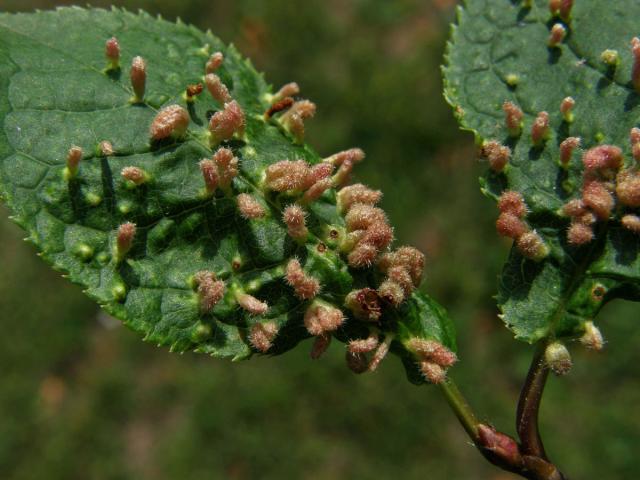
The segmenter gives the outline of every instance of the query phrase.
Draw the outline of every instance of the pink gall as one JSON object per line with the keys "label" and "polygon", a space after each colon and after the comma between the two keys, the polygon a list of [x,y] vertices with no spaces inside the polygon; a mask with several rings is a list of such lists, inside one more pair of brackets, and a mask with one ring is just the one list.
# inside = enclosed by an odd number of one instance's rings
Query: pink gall
{"label": "pink gall", "polygon": [[516,137],[520,135],[522,131],[523,121],[524,114],[520,108],[512,102],[506,101],[503,105],[503,110],[505,114],[505,121],[506,127],[508,132],[511,137]]}
{"label": "pink gall", "polygon": [[616,194],[619,201],[622,205],[633,208],[640,207],[640,175],[638,172],[630,170],[620,172],[617,176]]}
{"label": "pink gall", "polygon": [[121,262],[132,247],[134,239],[135,238],[137,229],[136,224],[129,222],[127,222],[120,225],[117,232],[116,241],[116,249],[115,256],[117,262]]}
{"label": "pink gall", "polygon": [[631,214],[627,214],[622,217],[621,222],[622,226],[628,230],[636,234],[640,234],[640,217],[636,215]]}
{"label": "pink gall", "polygon": [[143,102],[146,86],[146,62],[142,57],[138,56],[133,58],[130,71],[130,79],[134,94],[134,101],[138,103]]}
{"label": "pink gall", "polygon": [[263,323],[256,323],[251,328],[248,337],[250,343],[256,350],[262,353],[268,352],[273,347],[273,342],[277,335],[279,330],[277,326],[274,322],[267,322]]}
{"label": "pink gall", "polygon": [[215,162],[219,176],[219,180],[220,186],[223,190],[228,191],[234,178],[238,175],[239,171],[238,169],[239,161],[234,155],[231,149],[225,148],[220,148],[213,154],[213,161]]}
{"label": "pink gall", "polygon": [[243,193],[236,196],[236,201],[241,217],[248,220],[256,219],[264,217],[265,211],[263,207],[259,201],[254,197],[249,194]]}
{"label": "pink gall", "polygon": [[509,190],[502,193],[498,201],[498,208],[501,213],[509,213],[519,218],[523,218],[528,214],[528,209],[523,197],[520,193],[516,191]]}
{"label": "pink gall", "polygon": [[287,131],[291,133],[298,142],[302,142],[304,139],[305,130],[304,121],[315,116],[316,107],[314,103],[307,100],[296,101],[280,118],[280,121]]}
{"label": "pink gall", "polygon": [[380,251],[386,249],[392,242],[394,238],[393,229],[387,222],[373,222],[366,230],[359,243],[363,243],[373,245]]}
{"label": "pink gall", "polygon": [[304,194],[302,199],[302,203],[307,204],[312,202],[316,200],[321,197],[324,192],[329,189],[333,186],[332,180],[329,178],[325,178],[316,182],[306,190]]}
{"label": "pink gall", "polygon": [[564,204],[562,211],[564,215],[571,217],[578,217],[582,215],[587,212],[587,208],[582,199],[574,199]]}
{"label": "pink gall", "polygon": [[205,66],[205,73],[208,74],[213,73],[218,70],[218,69],[222,64],[224,60],[224,55],[220,52],[214,52],[210,57],[207,62]]}
{"label": "pink gall", "polygon": [[565,38],[567,33],[567,29],[560,23],[555,23],[551,29],[550,34],[548,40],[548,46],[551,48],[556,48],[562,43]]}
{"label": "pink gall", "polygon": [[436,384],[440,384],[444,382],[446,378],[446,370],[437,364],[433,362],[429,361],[421,361],[419,364],[420,370],[423,376],[431,383]]}
{"label": "pink gall", "polygon": [[199,162],[199,166],[205,183],[206,190],[208,194],[213,194],[217,188],[220,180],[217,165],[213,160],[209,159],[204,159]]}
{"label": "pink gall", "polygon": [[550,130],[549,129],[549,114],[544,111],[538,114],[532,126],[531,131],[531,137],[532,143],[536,146],[541,146],[549,137]]}
{"label": "pink gall", "polygon": [[225,285],[223,281],[217,280],[215,274],[209,271],[200,271],[194,275],[194,280],[197,285],[197,290],[200,302],[200,311],[203,313],[209,313],[218,302],[223,298],[225,290]]}
{"label": "pink gall", "polygon": [[589,225],[579,222],[574,221],[570,225],[569,229],[567,231],[567,240],[570,245],[578,246],[583,245],[589,243],[593,240],[594,236],[593,228]]}
{"label": "pink gall", "polygon": [[99,147],[98,145],[99,153],[102,156],[111,156],[114,154],[114,150],[113,146],[111,142],[105,140],[105,141],[100,142]]}
{"label": "pink gall", "polygon": [[215,113],[211,118],[209,124],[209,130],[211,134],[211,144],[216,145],[221,142],[232,139],[234,135],[243,138],[245,131],[245,117],[244,112],[238,103],[234,100],[224,104],[223,110]]}
{"label": "pink gall", "polygon": [[632,76],[632,84],[636,92],[640,92],[640,38],[634,37],[631,42],[632,53],[633,57]]}
{"label": "pink gall", "polygon": [[306,241],[308,234],[308,230],[306,226],[306,213],[299,205],[293,204],[286,207],[283,212],[283,220],[287,227],[289,236],[300,242]]}
{"label": "pink gall", "polygon": [[391,268],[395,266],[404,266],[410,274],[414,284],[416,287],[420,284],[424,270],[425,258],[424,254],[414,247],[404,246],[392,252],[383,255],[378,265],[383,272],[387,272]]}
{"label": "pink gall", "polygon": [[251,315],[263,315],[268,311],[269,307],[267,303],[259,300],[251,295],[238,291],[235,296],[236,300],[242,309],[243,309]]}
{"label": "pink gall", "polygon": [[376,371],[380,364],[384,359],[388,353],[390,348],[391,343],[393,339],[393,335],[388,334],[383,342],[379,344],[368,366],[368,371],[372,372]]}
{"label": "pink gall", "polygon": [[582,196],[584,204],[592,210],[599,219],[604,220],[608,219],[614,206],[615,201],[612,195],[606,187],[604,183],[596,180],[585,180],[582,191]]}
{"label": "pink gall", "polygon": [[352,205],[357,204],[375,205],[382,199],[382,192],[378,190],[373,190],[362,184],[354,184],[343,188],[339,191],[337,197],[340,210],[344,212],[348,211]]}
{"label": "pink gall", "polygon": [[378,288],[378,295],[385,300],[396,307],[403,303],[406,297],[405,293],[401,285],[391,280],[387,280],[383,281]]}
{"label": "pink gall", "polygon": [[284,160],[268,166],[265,172],[265,185],[268,189],[280,192],[287,191],[301,190],[306,185],[308,177],[310,173],[310,168],[306,161],[300,160],[292,161]]}
{"label": "pink gall", "polygon": [[68,179],[74,178],[78,173],[79,165],[83,155],[83,151],[81,147],[76,146],[72,146],[68,151],[66,159],[66,170]]}
{"label": "pink gall", "polygon": [[168,138],[182,138],[186,132],[190,121],[188,112],[182,107],[178,105],[171,105],[160,110],[151,124],[150,131],[151,138],[156,141]]}
{"label": "pink gall", "polygon": [[205,76],[205,83],[209,92],[214,99],[221,104],[224,104],[230,102],[232,98],[226,86],[222,82],[220,78],[214,73],[210,73]]}
{"label": "pink gall", "polygon": [[549,248],[539,234],[534,231],[524,233],[516,240],[516,246],[522,255],[527,258],[536,261],[541,261],[547,257],[550,252]]}
{"label": "pink gall", "polygon": [[115,70],[119,69],[120,52],[120,48],[119,43],[116,37],[112,37],[106,41],[105,46],[105,55],[108,62],[108,70]]}
{"label": "pink gall", "polygon": [[382,209],[365,204],[354,204],[349,210],[345,216],[345,221],[348,231],[365,230],[371,225],[375,223],[387,223],[386,215]]}
{"label": "pink gall", "polygon": [[302,300],[308,300],[314,298],[320,292],[320,282],[315,278],[305,273],[297,259],[291,259],[286,266],[285,277],[287,282],[294,290],[295,295]]}
{"label": "pink gall", "polygon": [[312,335],[317,336],[327,332],[332,332],[338,329],[344,321],[344,315],[340,310],[332,306],[315,302],[307,308],[304,317],[304,324],[308,332]]}
{"label": "pink gall", "polygon": [[400,265],[391,267],[387,271],[387,275],[388,279],[397,284],[400,285],[406,295],[409,295],[416,288],[411,277],[405,266],[398,266]]}
{"label": "pink gall", "polygon": [[359,148],[352,148],[347,150],[339,152],[324,159],[324,161],[339,167],[346,162],[350,162],[354,164],[360,163],[365,157],[365,154],[363,150]]}
{"label": "pink gall", "polygon": [[574,2],[574,0],[561,0],[559,10],[559,14],[561,19],[566,22],[569,22],[571,15]]}
{"label": "pink gall", "polygon": [[597,170],[610,169],[618,170],[621,166],[623,161],[622,151],[619,147],[611,145],[601,145],[590,149],[585,152],[582,159],[585,169],[593,171]]}
{"label": "pink gall", "polygon": [[348,351],[354,353],[368,353],[374,350],[378,347],[379,343],[378,335],[372,332],[367,338],[354,340],[349,341],[348,346]]}
{"label": "pink gall", "polygon": [[287,97],[294,97],[300,93],[300,89],[297,83],[292,82],[286,84],[280,88],[280,90],[273,95],[271,99],[272,103],[278,102],[282,100]]}
{"label": "pink gall", "polygon": [[347,260],[349,265],[353,268],[367,268],[374,264],[377,258],[379,252],[376,246],[366,243],[358,243],[354,249],[348,254]]}
{"label": "pink gall", "polygon": [[496,230],[498,234],[504,237],[515,239],[519,238],[528,231],[528,226],[517,216],[511,213],[506,212],[500,214],[496,222]]}
{"label": "pink gall", "polygon": [[574,150],[579,147],[581,143],[581,139],[578,137],[569,137],[560,143],[560,163],[564,168],[568,167],[573,154]]}
{"label": "pink gall", "polygon": [[149,175],[142,169],[138,167],[133,166],[124,167],[121,171],[121,176],[126,180],[135,186],[139,186],[149,181]]}
{"label": "pink gall", "polygon": [[502,172],[508,163],[512,153],[510,148],[502,145],[496,141],[487,141],[483,146],[483,154],[488,160],[491,169],[496,172]]}
{"label": "pink gall", "polygon": [[560,111],[562,115],[565,122],[570,123],[574,122],[574,115],[573,111],[575,104],[574,98],[569,96],[563,99],[560,106]]}
{"label": "pink gall", "polygon": [[601,351],[604,347],[604,339],[602,334],[599,328],[595,326],[592,321],[587,321],[584,325],[584,333],[580,338],[580,342],[587,348],[597,351]]}

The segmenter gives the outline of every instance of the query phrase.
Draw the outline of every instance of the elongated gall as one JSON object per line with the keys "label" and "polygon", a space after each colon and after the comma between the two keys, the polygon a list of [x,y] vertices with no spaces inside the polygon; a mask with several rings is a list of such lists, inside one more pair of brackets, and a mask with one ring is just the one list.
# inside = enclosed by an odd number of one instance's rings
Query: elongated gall
{"label": "elongated gall", "polygon": [[205,83],[209,92],[214,99],[218,102],[222,104],[229,102],[233,99],[232,98],[226,86],[222,83],[221,79],[215,73],[210,73],[205,76]]}
{"label": "elongated gall", "polygon": [[555,23],[551,29],[550,34],[548,40],[548,46],[551,48],[557,48],[563,41],[566,36],[567,32],[566,28],[560,23]]}
{"label": "elongated gall", "polygon": [[564,99],[561,103],[560,108],[561,113],[565,122],[570,123],[574,122],[574,115],[573,111],[575,104],[574,98],[569,96]]}
{"label": "elongated gall", "polygon": [[146,85],[146,62],[142,57],[138,56],[133,58],[131,66],[130,75],[131,84],[134,92],[134,102],[142,102],[144,98]]}
{"label": "elongated gall", "polygon": [[243,111],[239,104],[234,100],[224,104],[224,109],[214,114],[211,118],[209,124],[209,130],[211,134],[211,144],[217,144],[226,140],[230,140],[235,135],[243,138],[245,129],[245,116]]}
{"label": "elongated gall", "polygon": [[105,55],[108,62],[108,70],[115,70],[119,69],[120,52],[120,48],[119,43],[116,37],[112,37],[106,41],[105,46]]}
{"label": "elongated gall", "polygon": [[268,311],[269,307],[267,303],[259,300],[251,295],[247,294],[243,292],[238,291],[235,296],[236,300],[242,309],[252,315],[263,315]]}
{"label": "elongated gall", "polygon": [[520,135],[522,131],[522,127],[523,119],[524,115],[522,111],[517,105],[510,101],[506,101],[503,105],[503,110],[505,114],[505,122],[508,132],[511,137],[516,137]]}
{"label": "elongated gall", "polygon": [[210,57],[207,62],[205,66],[205,73],[208,74],[215,72],[220,67],[224,60],[224,55],[220,52],[214,52]]}
{"label": "elongated gall", "polygon": [[531,139],[534,145],[541,146],[549,137],[550,130],[549,127],[549,114],[544,111],[538,114],[532,126],[531,131]]}
{"label": "elongated gall", "polygon": [[189,125],[189,114],[184,108],[178,105],[169,105],[158,112],[151,125],[150,130],[150,135],[153,140],[162,140],[168,138],[182,138],[186,132]]}
{"label": "elongated gall", "polygon": [[223,281],[217,280],[215,274],[209,271],[200,271],[194,275],[194,280],[197,285],[197,291],[199,296],[200,306],[200,311],[203,313],[209,313],[218,302],[223,298],[225,290],[225,285]]}
{"label": "elongated gall", "polygon": [[289,236],[298,241],[302,242],[306,240],[308,235],[308,230],[306,226],[306,213],[299,205],[293,204],[286,207],[283,212],[283,220],[287,227]]}
{"label": "elongated gall", "polygon": [[320,292],[320,282],[312,276],[305,273],[297,259],[292,259],[287,263],[285,277],[287,282],[294,290],[296,296],[301,299],[306,300],[314,298]]}
{"label": "elongated gall", "polygon": [[273,345],[273,342],[277,335],[279,330],[277,326],[274,322],[266,322],[264,323],[255,323],[250,329],[248,337],[251,344],[255,349],[262,353],[265,353],[271,349]]}
{"label": "elongated gall", "polygon": [[631,42],[632,53],[633,57],[632,76],[632,84],[636,92],[640,92],[640,38],[634,37]]}
{"label": "elongated gall", "polygon": [[66,163],[67,174],[69,179],[76,177],[78,172],[79,166],[81,160],[83,155],[83,151],[81,147],[76,146],[72,146],[69,150],[67,154]]}
{"label": "elongated gall", "polygon": [[133,244],[137,229],[136,224],[131,222],[127,222],[120,225],[117,232],[116,241],[116,259],[118,262],[123,260],[124,256],[129,252]]}
{"label": "elongated gall", "polygon": [[561,142],[560,147],[560,164],[565,168],[567,168],[571,160],[574,150],[579,147],[581,143],[581,139],[578,137],[569,137]]}
{"label": "elongated gall", "polygon": [[236,202],[241,216],[246,219],[250,220],[264,217],[265,213],[264,208],[258,200],[250,194],[243,193],[236,196]]}
{"label": "elongated gall", "polygon": [[525,233],[518,238],[516,242],[516,245],[521,254],[525,257],[535,261],[540,261],[547,257],[550,253],[549,248],[539,234],[535,231],[531,231]]}

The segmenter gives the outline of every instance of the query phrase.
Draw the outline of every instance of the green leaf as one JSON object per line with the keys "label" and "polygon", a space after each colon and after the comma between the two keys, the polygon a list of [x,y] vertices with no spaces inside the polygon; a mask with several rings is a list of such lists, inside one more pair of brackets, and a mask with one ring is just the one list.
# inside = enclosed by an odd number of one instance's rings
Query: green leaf
{"label": "green leaf", "polygon": [[[633,59],[629,42],[637,32],[636,20],[640,14],[640,3],[633,0],[606,2],[595,0],[577,0],[569,18],[551,14],[547,0],[528,2],[513,0],[468,0],[458,13],[458,23],[453,28],[444,69],[446,96],[463,128],[473,132],[479,145],[486,141],[497,140],[513,150],[508,166],[500,173],[490,170],[482,180],[482,191],[495,200],[507,189],[522,193],[529,211],[525,221],[541,235],[551,252],[540,263],[526,258],[514,247],[500,279],[498,300],[506,325],[522,340],[534,342],[545,337],[570,336],[584,331],[586,321],[592,320],[605,303],[616,298],[639,300],[640,266],[638,235],[621,227],[621,216],[638,213],[636,209],[618,203],[609,217],[594,224],[595,239],[579,246],[566,240],[570,221],[562,209],[571,199],[581,199],[585,172],[580,153],[602,144],[619,146],[624,154],[624,169],[637,169],[629,139],[631,128],[638,125],[640,97],[631,82]],[[502,107],[506,100],[518,105],[524,112],[523,130],[520,136],[509,136]],[[549,113],[550,124],[549,139],[536,146],[530,134],[535,117],[543,110]],[[560,166],[560,144],[568,137],[580,137],[582,150],[574,152],[567,169]],[[550,31],[556,23],[565,27],[567,36],[556,46],[549,46]],[[568,96],[574,98],[573,121],[567,121],[560,111],[561,102]],[[607,65],[600,56],[605,50],[617,50],[619,65]]]}
{"label": "green leaf", "polygon": [[[345,296],[355,288],[377,287],[385,276],[376,267],[355,269],[348,266],[346,256],[328,232],[344,232],[345,218],[336,205],[336,190],[332,187],[308,207],[309,238],[301,244],[289,237],[282,216],[283,207],[299,199],[302,192],[274,192],[264,188],[265,168],[279,161],[301,159],[313,165],[323,160],[313,149],[298,142],[278,118],[264,119],[271,104],[271,89],[249,61],[209,33],[203,33],[190,26],[118,10],[63,8],[56,11],[0,16],[0,115],[4,127],[0,132],[0,194],[43,257],[109,312],[150,341],[179,352],[193,350],[221,357],[244,359],[259,351],[249,339],[254,325],[270,322],[279,330],[272,346],[259,353],[281,354],[309,336],[302,318],[312,302],[298,299],[283,277],[289,260],[297,257],[307,273],[319,280],[322,288],[317,299],[344,310],[348,318],[334,335],[345,342],[378,331],[405,363],[412,382],[425,382],[418,372],[415,354],[408,351],[403,342],[413,337],[436,340],[455,351],[454,333],[445,312],[423,293],[415,293],[398,308],[384,303],[381,320],[371,323],[354,318],[344,307]],[[228,189],[218,189],[208,196],[199,163],[219,148],[209,142],[208,119],[223,108],[206,90],[188,104],[184,88],[204,81],[205,65],[212,53],[222,51],[225,60],[216,72],[245,113],[245,134],[221,143],[239,159],[239,173]],[[189,111],[189,129],[182,138],[152,141],[149,129],[160,108],[178,104]],[[203,309],[197,272],[208,271],[225,284],[225,294],[211,310]],[[144,101],[136,101],[129,77],[132,58],[139,55],[146,61],[147,77]],[[249,192],[264,210],[264,217],[247,220],[238,212],[237,194]],[[239,306],[238,295],[243,292],[269,304],[267,313],[252,315]],[[106,63],[105,41],[115,35],[121,47],[120,69]],[[138,186],[120,176],[123,168],[133,166],[144,170],[144,182]],[[80,146],[84,153],[77,172],[65,166],[71,145]],[[131,221],[137,225],[131,245],[116,239],[121,225]],[[103,141],[111,142],[113,153],[105,152],[100,146]]]}

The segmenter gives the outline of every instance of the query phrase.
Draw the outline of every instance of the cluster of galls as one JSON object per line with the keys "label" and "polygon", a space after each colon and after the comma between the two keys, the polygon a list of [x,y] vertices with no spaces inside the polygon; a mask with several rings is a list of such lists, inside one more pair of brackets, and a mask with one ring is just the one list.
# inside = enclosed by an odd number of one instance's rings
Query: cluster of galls
{"label": "cluster of galls", "polygon": [[[223,53],[216,52],[206,61],[203,83],[186,86],[183,100],[191,104],[205,89],[222,108],[211,116],[208,127],[209,144],[215,151],[211,158],[202,159],[199,164],[203,182],[202,199],[208,199],[218,194],[235,198],[239,215],[249,222],[267,216],[268,192],[283,193],[290,201],[282,210],[282,220],[290,237],[300,245],[316,239],[306,226],[307,207],[330,189],[337,189],[337,208],[343,216],[346,227],[336,246],[352,269],[365,269],[377,266],[383,278],[377,289],[367,288],[352,291],[344,298],[344,305],[356,320],[367,323],[368,337],[350,341],[347,348],[347,363],[354,372],[374,371],[385,357],[394,338],[393,334],[380,332],[383,309],[399,307],[419,285],[424,267],[424,255],[413,247],[405,247],[389,252],[389,246],[393,240],[393,231],[383,210],[376,206],[383,194],[360,184],[348,185],[354,165],[364,160],[364,152],[356,148],[337,153],[314,165],[301,160],[283,160],[267,167],[260,184],[253,194],[234,192],[233,181],[239,174],[239,160],[230,148],[218,145],[234,138],[245,141],[245,113],[216,73],[224,61]],[[233,281],[224,282],[212,271],[199,271],[189,280],[201,315],[210,315],[215,307],[225,296],[233,301],[251,317],[247,338],[256,352],[267,353],[272,349],[280,329],[274,321],[260,319],[270,311],[267,303],[247,293]],[[347,319],[340,307],[319,298],[322,288],[320,280],[305,270],[299,259],[291,258],[284,267],[284,279],[298,299],[307,303],[303,319],[306,330],[315,338],[311,358],[318,358],[328,347],[333,335]],[[301,143],[304,135],[304,121],[315,114],[315,105],[310,101],[293,99],[300,92],[297,84],[289,83],[267,99],[271,105],[264,115],[265,122],[274,121]],[[456,361],[455,355],[435,340],[412,338],[404,345],[415,357],[426,379],[434,383],[443,382],[447,368]],[[149,132],[152,143],[184,139],[188,133],[190,115],[184,107],[174,104],[161,109],[152,121]],[[135,243],[137,228],[134,223],[126,222],[119,226],[115,234],[112,258],[116,265],[124,261]],[[132,60],[130,75],[134,103],[144,102],[146,79],[146,63],[140,56]],[[134,188],[153,181],[151,174],[132,164],[120,171],[127,187]],[[81,148],[74,146],[68,152],[64,177],[71,182],[77,177],[83,153]],[[120,69],[120,48],[116,38],[106,41],[107,71]],[[100,154],[107,156],[114,154],[113,144],[105,140],[99,146]],[[205,338],[211,333],[208,325],[202,324],[196,330],[196,336]],[[123,285],[117,297],[121,300],[127,295]]]}

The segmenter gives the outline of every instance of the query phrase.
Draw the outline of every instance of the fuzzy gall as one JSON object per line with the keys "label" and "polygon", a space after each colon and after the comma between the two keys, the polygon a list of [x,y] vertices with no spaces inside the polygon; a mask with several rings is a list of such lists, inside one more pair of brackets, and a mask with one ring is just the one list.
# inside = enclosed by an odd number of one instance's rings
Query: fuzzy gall
{"label": "fuzzy gall", "polygon": [[216,145],[223,141],[232,139],[235,134],[239,137],[243,137],[245,130],[245,117],[244,112],[238,103],[234,100],[224,104],[223,110],[216,112],[211,118],[209,124],[209,129],[211,136],[210,144]]}
{"label": "fuzzy gall", "polygon": [[223,281],[217,279],[214,273],[209,271],[200,271],[194,275],[194,280],[197,285],[197,289],[200,305],[200,311],[203,313],[209,313],[218,302],[223,298],[225,290],[225,285]]}
{"label": "fuzzy gall", "polygon": [[305,273],[297,259],[291,259],[286,266],[285,277],[287,282],[294,290],[295,295],[302,300],[308,300],[313,298],[320,292],[320,282],[314,277]]}
{"label": "fuzzy gall", "polygon": [[120,57],[120,48],[119,43],[116,37],[112,37],[106,41],[105,46],[105,55],[108,62],[108,70],[118,70],[120,67],[119,63]]}
{"label": "fuzzy gall", "polygon": [[137,56],[133,58],[130,71],[130,79],[133,91],[134,91],[134,102],[139,103],[143,102],[146,85],[146,62],[141,56]]}
{"label": "fuzzy gall", "polygon": [[302,242],[306,241],[308,234],[308,230],[306,226],[306,213],[299,205],[293,204],[286,207],[283,212],[283,220],[287,227],[289,236],[297,241]]}
{"label": "fuzzy gall", "polygon": [[241,217],[247,220],[250,220],[264,217],[265,213],[264,208],[258,200],[250,194],[243,193],[236,196],[236,201]]}
{"label": "fuzzy gall", "polygon": [[205,73],[207,74],[214,73],[222,64],[224,60],[224,55],[220,52],[214,52],[210,57],[207,62],[205,66]]}
{"label": "fuzzy gall", "polygon": [[248,337],[249,341],[253,347],[261,353],[265,353],[272,348],[274,339],[275,339],[278,333],[278,326],[273,322],[267,322],[263,323],[255,323],[250,329]]}
{"label": "fuzzy gall", "polygon": [[569,137],[561,142],[560,147],[560,163],[562,167],[567,168],[571,160],[574,150],[579,147],[581,143],[581,139],[578,137]]}
{"label": "fuzzy gall", "polygon": [[516,137],[520,135],[522,131],[523,119],[524,115],[521,109],[517,105],[512,102],[506,101],[503,105],[503,110],[505,114],[505,121],[506,127],[508,132],[511,137]]}
{"label": "fuzzy gall", "polygon": [[184,136],[188,128],[190,119],[187,111],[182,107],[178,105],[170,105],[159,111],[152,123],[150,129],[150,133],[152,140],[158,141],[168,138],[180,138]]}
{"label": "fuzzy gall", "polygon": [[222,82],[220,78],[214,73],[210,73],[205,76],[205,83],[209,92],[214,99],[221,104],[225,104],[233,100],[226,86]]}
{"label": "fuzzy gall", "polygon": [[549,125],[549,114],[544,111],[538,114],[532,126],[531,131],[531,140],[535,146],[541,146],[549,137],[550,132]]}

